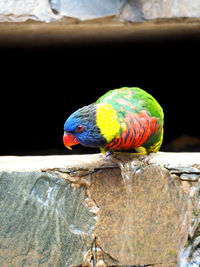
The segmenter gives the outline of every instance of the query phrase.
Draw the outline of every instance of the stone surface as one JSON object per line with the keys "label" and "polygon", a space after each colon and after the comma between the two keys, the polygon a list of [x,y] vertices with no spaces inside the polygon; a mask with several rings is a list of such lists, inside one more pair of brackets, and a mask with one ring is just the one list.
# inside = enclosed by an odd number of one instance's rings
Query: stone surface
{"label": "stone surface", "polygon": [[124,6],[122,11],[120,15],[118,17],[120,20],[125,21],[140,22],[144,21],[143,11],[142,8],[141,1],[135,0],[137,1],[130,1],[128,0]]}
{"label": "stone surface", "polygon": [[[70,172],[74,170],[80,169],[84,170],[95,169],[107,168],[112,167],[117,167],[117,165],[111,161],[102,154],[98,153],[99,154],[79,155],[66,155],[58,156],[54,155],[50,156],[26,156],[22,157],[18,156],[4,156],[0,157],[0,169],[9,172],[18,171],[22,172],[43,171],[49,170],[53,171],[58,170],[65,172]],[[182,165],[187,168],[195,167],[195,171],[200,170],[200,153],[173,153],[157,152],[159,153],[152,154],[146,159],[147,163],[164,167],[166,166],[173,169],[175,165],[177,167]],[[136,163],[139,165],[143,157],[129,154],[127,159]]]}
{"label": "stone surface", "polygon": [[126,0],[92,0],[94,1],[82,0],[83,1],[77,0],[72,1],[70,0],[51,0],[50,2],[53,9],[57,11],[60,15],[64,16],[73,17],[77,18],[81,20],[98,18],[101,17],[114,15],[119,14],[123,6],[126,2]]}
{"label": "stone surface", "polygon": [[166,170],[162,168],[149,166],[140,172],[133,174],[128,184],[123,185],[119,169],[102,171],[101,176],[93,174],[93,182],[90,189],[92,198],[100,209],[97,224],[95,230],[95,234],[98,238],[102,250],[118,263],[116,264],[122,266],[129,265],[166,264],[171,264],[176,262],[178,253],[183,247],[186,241],[191,217],[191,204],[187,196],[183,191],[179,180],[172,178]]}
{"label": "stone surface", "polygon": [[47,22],[53,21],[59,18],[60,18],[60,16],[56,16],[52,11],[50,7],[49,2],[48,0],[25,0],[21,1],[15,0],[1,0],[0,3],[0,22],[15,22],[26,21],[30,19],[35,20]]}
{"label": "stone surface", "polygon": [[158,0],[147,0],[149,1],[143,0],[139,0],[144,18],[148,20],[151,19],[163,18],[182,17],[199,17],[200,15],[200,0],[191,1],[183,0],[166,0],[162,1]]}
{"label": "stone surface", "polygon": [[[198,181],[189,182],[181,180],[179,176],[183,170],[188,174],[190,169],[198,174],[200,167],[200,153],[164,153],[160,152],[146,157],[123,154],[123,157],[118,155],[123,162],[121,165],[122,171],[113,163],[101,154],[88,155],[32,157],[0,157],[0,255],[2,267],[13,266],[77,266],[81,264],[90,266],[92,259],[96,266],[131,266],[136,265],[175,266],[179,256],[184,260],[182,251],[189,233],[194,236],[194,248],[190,249],[187,255],[191,255],[196,249],[199,234],[194,230],[198,229],[199,221],[193,219],[193,224],[196,228],[191,230],[190,225],[192,214],[199,218],[198,198],[200,189]],[[173,174],[165,166],[171,167],[178,166],[179,173]],[[183,168],[179,167],[183,163]]]}
{"label": "stone surface", "polygon": [[0,170],[9,171],[7,172],[14,171],[27,172],[38,171],[42,172],[47,170],[54,171],[58,170],[61,172],[69,173],[74,172],[81,169],[86,171],[91,170],[107,167],[116,167],[116,164],[112,163],[105,157],[101,154],[92,154],[88,155],[75,155],[69,156],[71,155],[63,156],[27,156],[23,157],[13,156],[8,156],[0,157]]}
{"label": "stone surface", "polygon": [[16,0],[0,0],[0,21],[16,21],[16,22],[28,20],[30,19],[35,20],[48,22],[60,19],[65,16],[81,20],[85,20],[108,16],[113,16],[113,17],[123,21],[129,21],[140,22],[146,20],[161,18],[188,17],[193,17],[197,18],[200,17],[200,0],[191,1],[183,0],[167,0],[163,1],[157,0],[105,0],[92,0],[94,1],[84,0],[81,1],[77,0],[72,1],[68,0],[53,0],[49,1],[45,0],[24,0],[23,2]]}
{"label": "stone surface", "polygon": [[86,206],[85,200],[86,196],[84,188],[74,188],[57,174],[51,173],[43,173],[31,172],[27,173],[13,172],[1,172],[0,175],[0,262],[0,267],[21,266],[70,266],[78,265],[84,262],[84,258],[91,245],[94,228],[96,221],[95,217]]}

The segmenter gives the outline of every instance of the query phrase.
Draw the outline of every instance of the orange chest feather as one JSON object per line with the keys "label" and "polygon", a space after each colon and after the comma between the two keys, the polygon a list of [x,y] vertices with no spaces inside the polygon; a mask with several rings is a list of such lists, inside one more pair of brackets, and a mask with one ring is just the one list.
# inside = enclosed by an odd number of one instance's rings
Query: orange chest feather
{"label": "orange chest feather", "polygon": [[140,113],[138,114],[134,114],[129,112],[126,116],[124,121],[125,121],[127,127],[126,128],[122,133],[119,138],[116,138],[109,143],[106,147],[107,148],[117,150],[127,150],[137,148],[143,145],[153,133],[157,133],[160,123],[158,123],[158,119],[154,117],[150,117],[150,115],[145,111],[140,111]]}

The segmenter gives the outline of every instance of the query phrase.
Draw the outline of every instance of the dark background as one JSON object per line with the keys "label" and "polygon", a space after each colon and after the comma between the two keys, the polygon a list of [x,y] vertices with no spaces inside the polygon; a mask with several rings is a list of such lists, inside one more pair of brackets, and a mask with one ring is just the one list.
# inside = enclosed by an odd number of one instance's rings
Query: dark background
{"label": "dark background", "polygon": [[78,108],[91,103],[110,89],[119,88],[123,86],[137,86],[146,90],[156,98],[163,108],[165,113],[165,129],[163,150],[171,141],[184,134],[199,137],[199,112],[200,106],[199,102],[200,58],[200,37],[196,35],[184,35],[142,40],[119,40],[111,41],[104,40],[96,42],[77,42],[73,44],[35,47],[31,46],[9,47],[0,47],[1,83],[1,142],[0,155],[22,155],[84,153],[96,152],[99,150],[84,148],[79,145],[74,147],[72,151],[68,151],[62,143],[63,127],[65,121],[70,114]]}

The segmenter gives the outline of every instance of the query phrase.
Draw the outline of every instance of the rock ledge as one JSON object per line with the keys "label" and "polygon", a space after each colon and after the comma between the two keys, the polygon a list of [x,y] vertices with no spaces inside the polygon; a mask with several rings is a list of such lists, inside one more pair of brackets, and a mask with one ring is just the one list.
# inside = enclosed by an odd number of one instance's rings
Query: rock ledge
{"label": "rock ledge", "polygon": [[[92,262],[97,266],[129,266],[139,265],[172,266],[189,261],[189,257],[196,253],[198,245],[197,236],[199,221],[199,203],[200,153],[164,153],[159,153],[144,157],[125,155],[117,157],[121,160],[122,169],[101,154],[64,156],[18,157],[0,157],[0,250],[1,266],[85,266],[91,266]],[[194,239],[195,245],[185,246],[188,242],[188,235],[190,242]]]}

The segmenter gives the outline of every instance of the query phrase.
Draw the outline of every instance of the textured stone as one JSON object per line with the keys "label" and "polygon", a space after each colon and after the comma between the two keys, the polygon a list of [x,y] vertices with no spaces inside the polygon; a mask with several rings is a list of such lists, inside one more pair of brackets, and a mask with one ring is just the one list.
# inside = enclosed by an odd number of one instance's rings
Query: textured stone
{"label": "textured stone", "polygon": [[198,174],[200,173],[200,169],[192,166],[184,166],[183,164],[181,165],[177,165],[172,163],[170,164],[165,164],[165,168],[169,169],[172,172],[170,173],[175,173],[179,174],[183,173],[192,174],[190,173]]}
{"label": "textured stone", "polygon": [[139,0],[143,14],[144,18],[149,20],[150,19],[162,18],[183,17],[200,17],[200,0],[191,1],[185,0],[162,0],[164,1],[156,0],[147,0],[149,1],[143,0]]}
{"label": "textured stone", "polygon": [[192,173],[187,174],[189,173],[182,173],[180,176],[180,177],[182,180],[191,181],[198,181],[200,179],[200,175]]}
{"label": "textured stone", "polygon": [[82,20],[93,19],[108,16],[112,16],[123,21],[129,21],[140,22],[145,20],[149,20],[161,18],[171,18],[180,17],[195,18],[200,17],[200,0],[191,1],[185,0],[133,0],[95,0],[91,1],[87,0],[76,0],[72,1],[68,0],[25,0],[21,1],[15,0],[0,0],[0,21],[16,21],[14,22],[24,21],[30,19],[48,22],[60,19],[65,16]]}
{"label": "textured stone", "polygon": [[200,17],[200,0],[191,1],[185,0],[162,0],[164,1],[156,0],[139,0],[131,1],[133,0],[128,0],[126,4],[123,9],[122,13],[120,14],[120,18],[123,20],[135,21],[140,22],[140,21],[156,19],[163,18],[167,18],[188,17]]}
{"label": "textured stone", "polygon": [[21,1],[15,0],[1,0],[0,3],[0,22],[4,21],[13,22],[25,21],[29,19],[48,22],[52,21],[56,19],[60,18],[60,16],[54,14],[51,9],[48,0],[25,0]]}
{"label": "textured stone", "polygon": [[[2,267],[13,266],[76,266],[81,264],[91,266],[92,258],[97,266],[124,266],[143,265],[166,266],[174,267],[180,255],[183,263],[185,259],[181,254],[189,233],[194,240],[194,252],[199,241],[198,220],[193,221],[194,230],[190,230],[192,213],[199,218],[198,198],[199,194],[199,182],[181,181],[180,177],[168,170],[163,166],[182,166],[190,175],[189,170],[198,172],[200,168],[200,153],[164,153],[160,152],[146,157],[130,155],[117,156],[123,161],[122,171],[112,162],[101,154],[89,155],[30,157],[0,157],[0,255]],[[192,255],[192,248],[187,255]]]}
{"label": "textured stone", "polygon": [[91,195],[100,209],[95,233],[98,238],[101,247],[105,254],[109,254],[111,258],[117,261],[119,265],[128,265],[165,264],[171,264],[176,262],[180,250],[184,245],[188,234],[190,221],[191,207],[188,197],[182,190],[179,180],[171,177],[168,171],[162,168],[150,166],[140,172],[133,174],[128,184],[123,185],[119,169],[101,171],[101,175],[97,174],[93,174],[93,182],[90,189]]}
{"label": "textured stone", "polygon": [[137,1],[127,1],[126,4],[123,9],[121,13],[118,17],[120,20],[125,21],[129,21],[140,22],[144,21],[144,18],[142,8],[141,2],[136,0]]}
{"label": "textured stone", "polygon": [[84,262],[84,257],[89,249],[92,241],[94,228],[96,222],[95,217],[86,206],[85,201],[86,197],[84,188],[74,188],[57,174],[51,173],[40,173],[34,172],[24,173],[14,172],[10,173],[6,172],[1,172],[0,177],[0,250],[1,267],[19,266],[70,266],[78,265]]}
{"label": "textured stone", "polygon": [[68,0],[51,0],[51,5],[53,9],[63,16],[74,17],[80,19],[80,20],[91,19],[119,14],[123,6],[126,2],[126,0],[95,0],[91,1],[85,0],[72,0],[74,1]]}

